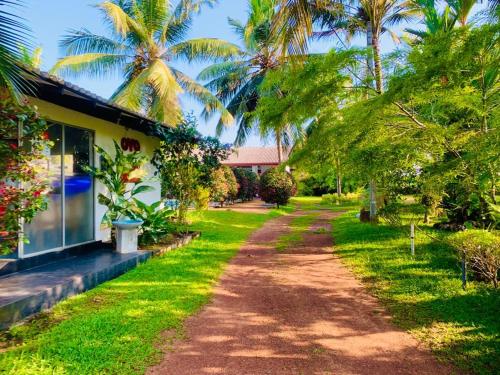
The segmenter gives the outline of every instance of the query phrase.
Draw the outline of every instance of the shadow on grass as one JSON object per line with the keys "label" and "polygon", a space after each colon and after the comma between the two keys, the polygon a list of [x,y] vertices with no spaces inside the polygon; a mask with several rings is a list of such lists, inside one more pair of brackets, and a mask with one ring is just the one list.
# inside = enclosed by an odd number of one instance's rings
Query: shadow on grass
{"label": "shadow on grass", "polygon": [[385,225],[376,226],[360,223],[352,212],[334,220],[335,252],[366,282],[371,289],[389,308],[397,324],[410,331],[430,345],[437,355],[450,360],[462,368],[480,374],[500,373],[500,320],[497,315],[500,310],[500,291],[484,284],[470,282],[466,291],[461,289],[460,268],[452,249],[445,244],[419,234],[416,243],[416,256],[412,258],[409,248],[409,240],[405,232]]}
{"label": "shadow on grass", "polygon": [[152,259],[135,269],[90,291],[58,304],[51,312],[42,315],[26,325],[15,327],[3,337],[4,350],[0,348],[0,367],[4,373],[27,374],[44,374],[75,373],[79,374],[112,373],[141,373],[160,356],[160,332],[171,329],[180,333],[183,320],[197,311],[210,299],[212,288],[229,260],[234,256],[247,236],[273,215],[254,214],[217,211],[194,215],[193,229],[202,231],[202,237],[184,248],[168,253],[162,257]]}

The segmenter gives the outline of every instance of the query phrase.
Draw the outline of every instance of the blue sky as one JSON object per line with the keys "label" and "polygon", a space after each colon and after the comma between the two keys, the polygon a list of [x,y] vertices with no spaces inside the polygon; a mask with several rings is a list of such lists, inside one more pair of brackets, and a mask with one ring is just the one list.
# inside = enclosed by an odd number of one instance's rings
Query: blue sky
{"label": "blue sky", "polygon": [[[42,62],[42,70],[49,70],[61,55],[58,45],[60,38],[71,29],[87,28],[95,33],[107,35],[107,31],[102,22],[100,13],[93,5],[101,1],[95,0],[25,0],[25,8],[19,12],[27,21],[31,28],[35,37],[35,43],[43,47]],[[190,37],[210,37],[221,38],[234,43],[240,43],[227,23],[227,18],[230,17],[245,21],[247,9],[247,0],[220,0],[219,5],[211,9],[206,7],[195,20],[193,28],[190,33]],[[111,76],[105,79],[70,78],[69,81],[106,98],[113,92],[120,82],[120,76]],[[192,77],[196,77],[197,73],[206,65],[199,64],[177,63],[177,67]],[[202,108],[188,97],[181,97],[183,109],[199,114]],[[200,119],[199,131],[207,135],[214,135],[216,118],[208,123]],[[322,42],[313,44],[313,51],[318,52],[326,51],[333,46],[332,42]],[[234,127],[225,132],[222,137],[222,141],[230,143],[234,140],[235,132]],[[395,46],[387,35],[383,40],[382,46],[384,53],[389,51]],[[248,145],[254,145],[265,144],[256,135],[249,139]]]}

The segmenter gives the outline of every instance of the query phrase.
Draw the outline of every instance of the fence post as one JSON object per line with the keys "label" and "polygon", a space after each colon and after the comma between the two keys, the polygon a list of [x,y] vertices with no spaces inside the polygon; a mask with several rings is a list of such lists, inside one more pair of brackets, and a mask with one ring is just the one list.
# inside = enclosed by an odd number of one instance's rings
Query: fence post
{"label": "fence post", "polygon": [[415,254],[415,227],[414,223],[411,223],[410,234],[411,250],[411,254],[414,258]]}

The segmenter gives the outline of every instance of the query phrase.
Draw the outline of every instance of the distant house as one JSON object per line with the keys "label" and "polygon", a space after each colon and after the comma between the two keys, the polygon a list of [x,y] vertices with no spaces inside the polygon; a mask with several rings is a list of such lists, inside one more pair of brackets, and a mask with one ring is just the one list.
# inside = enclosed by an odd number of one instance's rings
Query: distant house
{"label": "distant house", "polygon": [[[280,164],[278,158],[278,152],[276,147],[242,147],[240,148],[236,148],[233,152],[223,164],[235,168],[245,168],[251,170],[256,174],[260,175],[270,168],[278,166]],[[287,161],[289,153],[283,149],[283,162]]]}

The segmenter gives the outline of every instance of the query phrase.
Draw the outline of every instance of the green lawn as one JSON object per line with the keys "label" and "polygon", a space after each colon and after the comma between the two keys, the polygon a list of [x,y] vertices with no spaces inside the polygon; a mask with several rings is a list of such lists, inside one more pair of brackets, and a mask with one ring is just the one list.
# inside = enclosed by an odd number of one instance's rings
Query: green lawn
{"label": "green lawn", "polygon": [[125,374],[143,373],[146,368],[160,358],[159,345],[169,345],[159,341],[160,333],[168,329],[180,335],[184,319],[199,310],[201,306],[209,301],[213,287],[228,261],[232,258],[248,235],[278,213],[262,214],[246,214],[220,210],[203,212],[194,216],[194,229],[202,231],[202,237],[181,250],[171,252],[162,257],[153,259],[133,270],[88,292],[58,304],[51,312],[26,325],[13,328],[8,336],[0,337],[0,372],[15,374],[93,374],[102,373]]}
{"label": "green lawn", "polygon": [[379,297],[392,313],[396,324],[408,330],[421,340],[428,344],[438,356],[451,362],[459,367],[478,374],[487,374],[500,373],[500,291],[481,283],[470,282],[466,291],[461,290],[460,269],[451,249],[441,242],[434,241],[417,232],[416,251],[415,259],[411,258],[408,235],[383,223],[376,226],[361,223],[355,217],[356,212],[352,211],[334,220],[335,251],[352,270],[368,285],[372,292]]}

